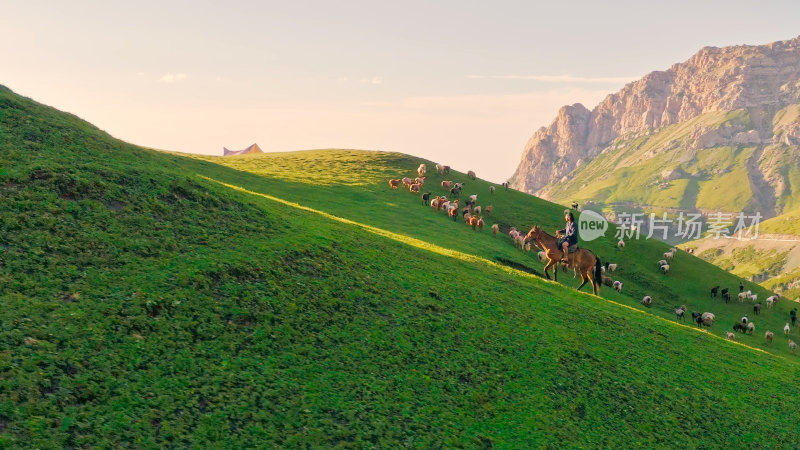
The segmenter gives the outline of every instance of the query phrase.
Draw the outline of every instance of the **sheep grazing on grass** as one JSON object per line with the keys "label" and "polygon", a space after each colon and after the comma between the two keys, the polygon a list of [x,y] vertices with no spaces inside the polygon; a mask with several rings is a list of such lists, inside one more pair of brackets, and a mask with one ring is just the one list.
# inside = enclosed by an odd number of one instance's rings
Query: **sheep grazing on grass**
{"label": "sheep grazing on grass", "polygon": [[754,302],[757,301],[758,296],[757,294],[753,294],[749,296],[749,299]]}
{"label": "sheep grazing on grass", "polygon": [[759,315],[761,310],[761,305],[762,304],[758,303],[753,306],[753,311],[755,315]]}
{"label": "sheep grazing on grass", "polygon": [[668,264],[668,262],[666,260],[662,259],[663,260],[659,260],[658,263],[659,268],[663,266]]}
{"label": "sheep grazing on grass", "polygon": [[470,170],[467,172],[467,176],[473,180],[477,179],[476,178],[476,175],[474,171]]}
{"label": "sheep grazing on grass", "polygon": [[475,230],[478,224],[479,220],[480,219],[476,216],[471,216],[469,221],[469,225]]}
{"label": "sheep grazing on grass", "polygon": [[625,244],[624,240],[619,240],[617,244],[618,248],[624,248],[625,246]]}
{"label": "sheep grazing on grass", "polygon": [[438,173],[442,174],[443,172],[443,166],[437,163],[436,165],[435,163],[435,168]]}
{"label": "sheep grazing on grass", "polygon": [[609,272],[614,272],[617,268],[619,266],[615,263],[607,263],[606,267]]}
{"label": "sheep grazing on grass", "polygon": [[772,308],[772,307],[776,300],[776,296],[773,295],[773,296],[768,297],[766,300],[767,306],[768,308]]}
{"label": "sheep grazing on grass", "polygon": [[409,186],[409,191],[415,193],[419,193],[422,185],[420,184],[413,184]]}
{"label": "sheep grazing on grass", "polygon": [[649,308],[652,304],[652,300],[651,296],[644,296],[641,302],[644,306]]}
{"label": "sheep grazing on grass", "polygon": [[790,332],[790,327],[789,323],[786,323],[783,329],[785,335],[788,336]]}
{"label": "sheep grazing on grass", "polygon": [[716,286],[711,288],[710,296],[712,297],[716,297],[718,294],[718,293],[720,286],[718,285]]}
{"label": "sheep grazing on grass", "polygon": [[474,204],[475,202],[476,204],[477,200],[478,194],[474,194],[469,196],[469,201]]}
{"label": "sheep grazing on grass", "polygon": [[747,316],[743,316],[741,319],[741,323],[745,325],[748,323],[748,318]]}
{"label": "sheep grazing on grass", "polygon": [[453,182],[450,180],[446,180],[441,182],[441,186],[443,189],[444,190],[449,190],[452,188]]}
{"label": "sheep grazing on grass", "polygon": [[687,309],[685,305],[683,305],[680,307],[675,309],[674,312],[676,316],[676,320],[684,320],[685,318],[685,313]]}
{"label": "sheep grazing on grass", "polygon": [[405,177],[401,180],[403,184],[403,185],[407,187],[412,185],[413,183],[414,185],[414,180],[410,178],[406,177]]}
{"label": "sheep grazing on grass", "polygon": [[613,287],[613,283],[614,283],[612,279],[603,275],[601,279],[602,284],[607,286],[609,287]]}
{"label": "sheep grazing on grass", "polygon": [[702,322],[702,314],[694,311],[692,311],[691,314],[693,322],[695,322],[699,327]]}
{"label": "sheep grazing on grass", "polygon": [[477,226],[480,231],[482,231],[483,228],[485,223],[483,219],[484,218],[479,218],[478,217]]}
{"label": "sheep grazing on grass", "polygon": [[614,281],[612,286],[616,291],[621,292],[623,285],[623,283],[619,281]]}
{"label": "sheep grazing on grass", "polygon": [[732,341],[736,341],[736,338],[734,333],[732,332],[726,332],[726,339]]}
{"label": "sheep grazing on grass", "polygon": [[431,204],[430,198],[431,194],[429,191],[428,193],[426,193],[422,194],[421,199],[422,197],[422,204],[427,206]]}
{"label": "sheep grazing on grass", "polygon": [[722,295],[723,298],[726,303],[730,302],[731,298],[730,292],[723,292]]}
{"label": "sheep grazing on grass", "polygon": [[462,188],[456,187],[452,187],[454,188],[450,189],[450,194],[455,197],[457,197],[460,195],[461,189]]}
{"label": "sheep grazing on grass", "polygon": [[398,189],[403,180],[400,179],[389,179],[388,182],[391,190],[392,189]]}
{"label": "sheep grazing on grass", "polygon": [[418,184],[423,185],[427,177],[417,177],[419,178],[415,178],[415,183]]}
{"label": "sheep grazing on grass", "polygon": [[466,216],[470,212],[470,208],[468,207],[466,207],[462,209],[461,212],[462,217]]}
{"label": "sheep grazing on grass", "polygon": [[673,259],[674,255],[674,253],[670,251],[671,252],[665,252],[663,255],[664,258],[668,260],[669,260]]}
{"label": "sheep grazing on grass", "polygon": [[668,264],[664,264],[666,265],[662,265],[660,269],[662,273],[666,274],[669,270],[670,269],[670,265]]}
{"label": "sheep grazing on grass", "polygon": [[473,209],[473,213],[477,215],[480,215],[482,212],[482,207],[480,206],[475,206]]}
{"label": "sheep grazing on grass", "polygon": [[490,215],[491,214],[493,210],[493,206],[491,205],[490,205],[485,208],[485,213],[486,215]]}
{"label": "sheep grazing on grass", "polygon": [[497,235],[499,230],[499,225],[497,224],[493,224],[491,228],[492,230],[493,235]]}
{"label": "sheep grazing on grass", "polygon": [[519,247],[520,249],[524,249],[525,245],[525,235],[519,233],[515,239],[515,245]]}
{"label": "sheep grazing on grass", "polygon": [[746,331],[746,325],[736,322],[733,326],[733,330],[738,332],[745,333]]}
{"label": "sheep grazing on grass", "polygon": [[426,165],[423,163],[418,167],[417,172],[419,177],[423,177],[425,175],[426,171]]}
{"label": "sheep grazing on grass", "polygon": [[797,347],[797,345],[793,340],[789,340],[788,344],[791,351],[795,351]]}
{"label": "sheep grazing on grass", "polygon": [[451,207],[448,211],[448,215],[455,221],[457,220],[458,212],[458,208],[453,206],[451,206]]}
{"label": "sheep grazing on grass", "polygon": [[729,288],[723,288],[721,291],[721,295],[724,296],[727,294],[729,294]]}
{"label": "sheep grazing on grass", "polygon": [[495,190],[495,187],[494,186],[490,186],[489,188],[490,194],[494,194]]}
{"label": "sheep grazing on grass", "polygon": [[463,218],[466,224],[469,225],[471,220],[472,216],[469,212],[465,212],[467,213],[463,214]]}
{"label": "sheep grazing on grass", "polygon": [[740,292],[737,297],[740,302],[745,302],[743,301],[747,298],[747,294],[744,292]]}
{"label": "sheep grazing on grass", "polygon": [[765,334],[765,338],[766,342],[770,344],[773,342],[774,334],[770,331],[766,331]]}
{"label": "sheep grazing on grass", "polygon": [[753,334],[755,330],[755,326],[753,322],[748,322],[746,327],[747,331],[746,330],[747,334],[751,335]]}
{"label": "sheep grazing on grass", "polygon": [[510,231],[508,233],[511,238],[514,239],[520,234],[515,227],[511,227]]}
{"label": "sheep grazing on grass", "polygon": [[702,323],[707,327],[713,326],[713,322],[715,318],[715,314],[708,312],[703,312],[701,316]]}

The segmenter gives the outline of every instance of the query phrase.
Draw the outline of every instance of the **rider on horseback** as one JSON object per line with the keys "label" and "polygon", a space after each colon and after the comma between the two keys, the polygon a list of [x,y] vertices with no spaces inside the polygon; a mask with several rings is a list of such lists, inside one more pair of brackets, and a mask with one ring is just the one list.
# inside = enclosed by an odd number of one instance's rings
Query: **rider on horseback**
{"label": "rider on horseback", "polygon": [[566,225],[565,229],[556,231],[556,235],[560,236],[558,242],[559,247],[562,248],[563,256],[561,260],[563,262],[568,262],[568,247],[578,243],[578,231],[573,214],[569,210],[565,210],[565,215]]}

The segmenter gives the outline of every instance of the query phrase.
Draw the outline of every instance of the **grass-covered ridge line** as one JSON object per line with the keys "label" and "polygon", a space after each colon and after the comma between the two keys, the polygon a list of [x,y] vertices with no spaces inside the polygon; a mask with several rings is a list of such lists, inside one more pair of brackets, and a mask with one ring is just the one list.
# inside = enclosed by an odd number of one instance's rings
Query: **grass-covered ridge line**
{"label": "grass-covered ridge line", "polygon": [[[689,298],[712,278],[731,284],[737,279],[696,258],[680,253],[673,278],[663,278],[649,269],[664,245],[638,241],[616,254],[611,239],[589,245],[603,257],[618,260],[629,292],[603,294],[626,307],[489,263],[500,257],[535,268],[532,256],[511,248],[506,236],[490,237],[438,216],[408,192],[389,191],[383,176],[408,171],[421,161],[404,155],[355,152],[332,153],[330,158],[385,159],[378,170],[359,163],[343,172],[329,169],[330,183],[272,177],[175,155],[149,151],[116,140],[77,119],[3,90],[0,96],[0,341],[0,441],[4,447],[155,446],[205,447],[312,446],[390,447],[667,446],[690,441],[699,446],[789,446],[798,441],[798,411],[790,406],[799,393],[797,355],[788,354],[780,335],[768,355],[719,339],[723,325],[703,334],[665,321],[671,303],[686,295],[700,310],[715,305],[709,300]],[[511,191],[494,193],[497,223],[559,225],[561,207]],[[445,255],[367,231],[364,226],[378,228],[394,236],[481,258],[477,261]],[[632,313],[643,290],[663,290],[648,313]],[[489,199],[488,184],[478,180],[470,188]],[[741,313],[733,306],[717,315],[720,323]],[[380,182],[337,185],[335,177]],[[764,348],[757,337],[741,339],[744,344]],[[272,198],[232,189],[212,179]],[[324,168],[326,151],[314,156]],[[311,212],[273,199],[307,206]]]}

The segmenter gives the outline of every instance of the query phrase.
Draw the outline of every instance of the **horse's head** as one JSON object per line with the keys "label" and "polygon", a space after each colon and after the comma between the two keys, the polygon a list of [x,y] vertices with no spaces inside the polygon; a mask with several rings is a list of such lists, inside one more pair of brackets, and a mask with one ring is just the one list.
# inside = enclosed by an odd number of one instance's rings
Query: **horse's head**
{"label": "horse's head", "polygon": [[538,239],[541,234],[542,230],[537,226],[533,226],[529,232],[527,234],[525,238],[525,243]]}

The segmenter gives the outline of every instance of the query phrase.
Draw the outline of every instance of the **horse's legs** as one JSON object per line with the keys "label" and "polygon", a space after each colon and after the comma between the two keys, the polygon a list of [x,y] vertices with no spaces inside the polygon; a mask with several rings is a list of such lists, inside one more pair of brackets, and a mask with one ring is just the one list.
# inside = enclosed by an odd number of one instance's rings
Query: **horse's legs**
{"label": "horse's legs", "polygon": [[[548,264],[544,267],[544,273],[546,277],[548,280],[551,279],[550,274],[549,276],[548,270],[551,266],[553,263],[553,261],[552,260],[548,260]],[[554,271],[557,273],[557,270]]]}
{"label": "horse's legs", "polygon": [[583,273],[581,273],[581,278],[582,282],[578,288],[577,289],[577,290],[581,290],[582,287],[586,284],[588,280],[587,276]]}

